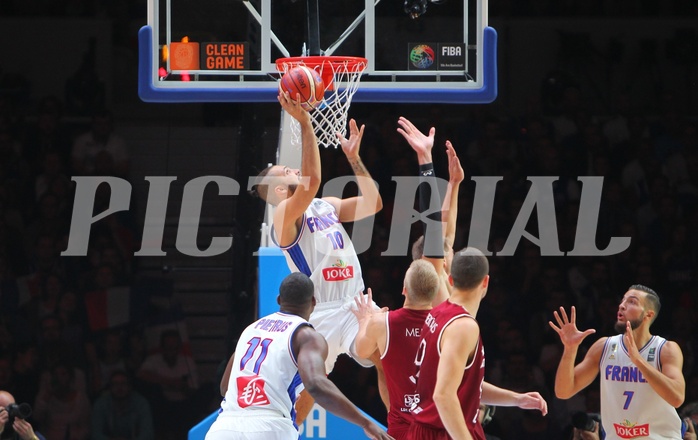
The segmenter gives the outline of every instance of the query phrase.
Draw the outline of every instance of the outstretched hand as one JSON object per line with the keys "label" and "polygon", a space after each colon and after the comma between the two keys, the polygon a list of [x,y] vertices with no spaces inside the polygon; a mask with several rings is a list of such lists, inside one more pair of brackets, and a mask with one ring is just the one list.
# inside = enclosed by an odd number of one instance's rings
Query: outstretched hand
{"label": "outstretched hand", "polygon": [[348,159],[359,157],[359,150],[365,127],[364,123],[359,129],[355,120],[352,118],[349,123],[349,131],[350,135],[347,140],[341,133],[336,133],[342,149]]}
{"label": "outstretched hand", "polygon": [[362,320],[370,318],[374,312],[372,294],[371,288],[367,288],[367,295],[361,294],[357,295],[354,299],[356,307],[351,309],[352,313],[357,317],[357,320],[361,322]]}
{"label": "outstretched hand", "polygon": [[400,126],[397,130],[407,141],[412,148],[417,153],[420,164],[432,162],[431,151],[434,144],[435,128],[431,127],[428,135],[425,135],[420,131],[407,119],[401,116],[397,122]]}
{"label": "outstretched hand", "polygon": [[548,322],[552,329],[557,332],[564,346],[577,346],[588,336],[596,332],[594,329],[588,329],[583,332],[579,331],[576,326],[576,309],[573,305],[571,308],[571,314],[569,320],[564,307],[560,307],[560,313],[554,310],[554,315],[558,325],[557,326],[551,321]]}
{"label": "outstretched hand", "polygon": [[460,184],[464,180],[465,176],[464,171],[462,167],[459,159],[454,148],[448,139],[445,144],[446,146],[446,152],[448,160],[449,181],[456,184]]}
{"label": "outstretched hand", "polygon": [[539,410],[544,417],[548,412],[548,407],[547,403],[541,395],[537,392],[529,392],[527,393],[521,393],[518,399],[517,406],[522,409],[528,409]]}

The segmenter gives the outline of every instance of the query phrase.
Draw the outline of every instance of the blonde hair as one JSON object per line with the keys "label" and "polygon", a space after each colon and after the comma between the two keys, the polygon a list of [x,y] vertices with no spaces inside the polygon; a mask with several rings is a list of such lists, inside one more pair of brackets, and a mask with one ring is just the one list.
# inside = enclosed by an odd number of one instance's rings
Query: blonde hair
{"label": "blonde hair", "polygon": [[405,278],[405,286],[409,299],[414,302],[422,303],[431,302],[438,292],[440,280],[438,275],[432,264],[424,260],[416,260],[411,263]]}

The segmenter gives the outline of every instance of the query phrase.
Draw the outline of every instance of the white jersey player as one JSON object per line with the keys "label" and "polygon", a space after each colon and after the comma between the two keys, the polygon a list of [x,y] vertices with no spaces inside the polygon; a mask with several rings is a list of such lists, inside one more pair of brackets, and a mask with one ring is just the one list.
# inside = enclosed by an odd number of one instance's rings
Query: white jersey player
{"label": "white jersey player", "polygon": [[295,415],[294,406],[297,395],[300,391],[301,381],[296,361],[291,349],[291,340],[299,326],[308,325],[308,321],[297,315],[278,312],[260,319],[245,329],[239,339],[233,357],[234,361],[232,365],[225,395],[217,421],[220,426],[235,425],[248,417],[256,418],[261,417],[268,419],[268,423],[288,438],[297,433],[297,426],[294,426]]}
{"label": "white jersey player", "polygon": [[[302,272],[309,276],[316,286],[315,297],[319,304],[352,299],[364,290],[361,267],[351,239],[340,221],[334,205],[327,200],[314,198],[303,214],[299,231],[295,240],[289,244],[280,246],[286,258],[288,265],[292,272]],[[271,236],[274,243],[278,245],[276,235],[272,229]]]}
{"label": "white jersey player", "polygon": [[221,393],[224,397],[217,419],[206,434],[206,440],[297,440],[299,435],[295,422],[294,403],[302,383],[308,392],[327,410],[361,427],[369,438],[385,440],[392,438],[365,416],[327,379],[324,367],[324,358],[327,353],[327,344],[320,334],[314,330],[307,320],[316,303],[313,295],[314,287],[312,281],[303,273],[292,273],[282,281],[279,292],[280,312],[263,317],[246,328],[241,335],[234,354],[229,360],[221,384]]}
{"label": "white jersey player", "polygon": [[[326,200],[314,198],[302,218],[302,222],[297,239],[288,246],[280,246],[284,253],[290,269],[304,273],[309,276],[316,286],[315,295],[317,306],[310,318],[310,323],[327,339],[329,350],[326,365],[328,373],[332,370],[338,356],[343,353],[347,353],[364,366],[372,365],[355,355],[354,338],[358,332],[358,322],[350,310],[353,305],[353,298],[364,290],[361,268],[359,261],[349,236],[339,220],[334,206]],[[276,241],[272,230],[272,240]]]}
{"label": "white jersey player", "polygon": [[549,323],[560,336],[564,349],[556,375],[555,391],[558,398],[567,399],[592,383],[597,375],[601,373],[601,423],[608,439],[664,439],[681,440],[681,421],[674,409],[681,406],[685,398],[685,380],[682,373],[683,357],[680,347],[676,342],[666,340],[650,333],[650,327],[661,307],[659,298],[655,291],[645,286],[637,284],[629,288],[619,306],[615,329],[621,334],[607,338],[600,338],[589,349],[584,358],[578,365],[574,365],[579,345],[585,337],[595,332],[592,328],[582,332],[576,328],[576,312],[573,306],[569,320],[564,307],[554,313],[557,324]]}
{"label": "white jersey player", "polygon": [[[342,150],[355,174],[360,195],[341,199],[336,197],[316,198],[321,179],[321,167],[319,151],[310,115],[285,93],[278,96],[282,107],[299,122],[301,128],[302,146],[301,170],[279,165],[270,166],[261,172],[253,189],[262,199],[276,207],[273,218],[273,234],[275,241],[285,252],[291,270],[308,274],[316,284],[317,307],[310,320],[315,327],[326,339],[330,350],[326,364],[327,372],[331,371],[339,354],[346,353],[365,366],[376,365],[379,389],[384,402],[388,406],[387,390],[378,352],[374,353],[368,362],[362,361],[355,355],[354,340],[358,331],[358,323],[351,310],[354,305],[352,298],[363,291],[360,266],[352,242],[340,222],[352,222],[373,215],[382,208],[382,200],[376,185],[359,157],[360,145],[365,126],[359,128],[353,118],[349,124],[350,138],[338,135]],[[304,394],[298,406],[299,419],[303,419],[313,405]]]}
{"label": "white jersey player", "polygon": [[[600,387],[602,404],[601,416],[604,426],[613,428],[611,432],[606,431],[606,439],[648,438],[657,439],[681,439],[681,423],[677,410],[654,391],[639,369],[630,359],[621,334],[608,338],[604,346],[600,365],[601,383]],[[638,352],[655,369],[661,371],[660,357],[663,347],[667,341],[661,337],[654,335]]]}

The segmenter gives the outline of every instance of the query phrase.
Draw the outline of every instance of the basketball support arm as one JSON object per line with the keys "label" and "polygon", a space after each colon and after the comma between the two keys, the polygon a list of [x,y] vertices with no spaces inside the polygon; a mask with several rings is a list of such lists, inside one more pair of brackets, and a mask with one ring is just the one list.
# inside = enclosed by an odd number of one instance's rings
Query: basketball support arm
{"label": "basketball support arm", "polygon": [[[246,0],[243,0],[243,4],[248,10],[253,17],[264,30],[264,26],[262,17],[260,14],[250,2]],[[274,43],[276,47],[280,50],[285,57],[289,57],[291,55],[275,34],[270,28],[270,38]]]}

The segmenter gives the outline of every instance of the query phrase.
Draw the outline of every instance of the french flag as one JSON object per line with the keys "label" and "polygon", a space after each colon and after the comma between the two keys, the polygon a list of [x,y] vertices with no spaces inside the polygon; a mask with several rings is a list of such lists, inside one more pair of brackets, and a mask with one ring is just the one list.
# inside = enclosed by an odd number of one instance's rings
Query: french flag
{"label": "french flag", "polygon": [[112,288],[92,291],[87,293],[85,297],[85,304],[88,316],[89,326],[92,331],[97,331],[116,327],[128,324],[130,319],[131,295],[131,289],[128,287],[114,287]]}

